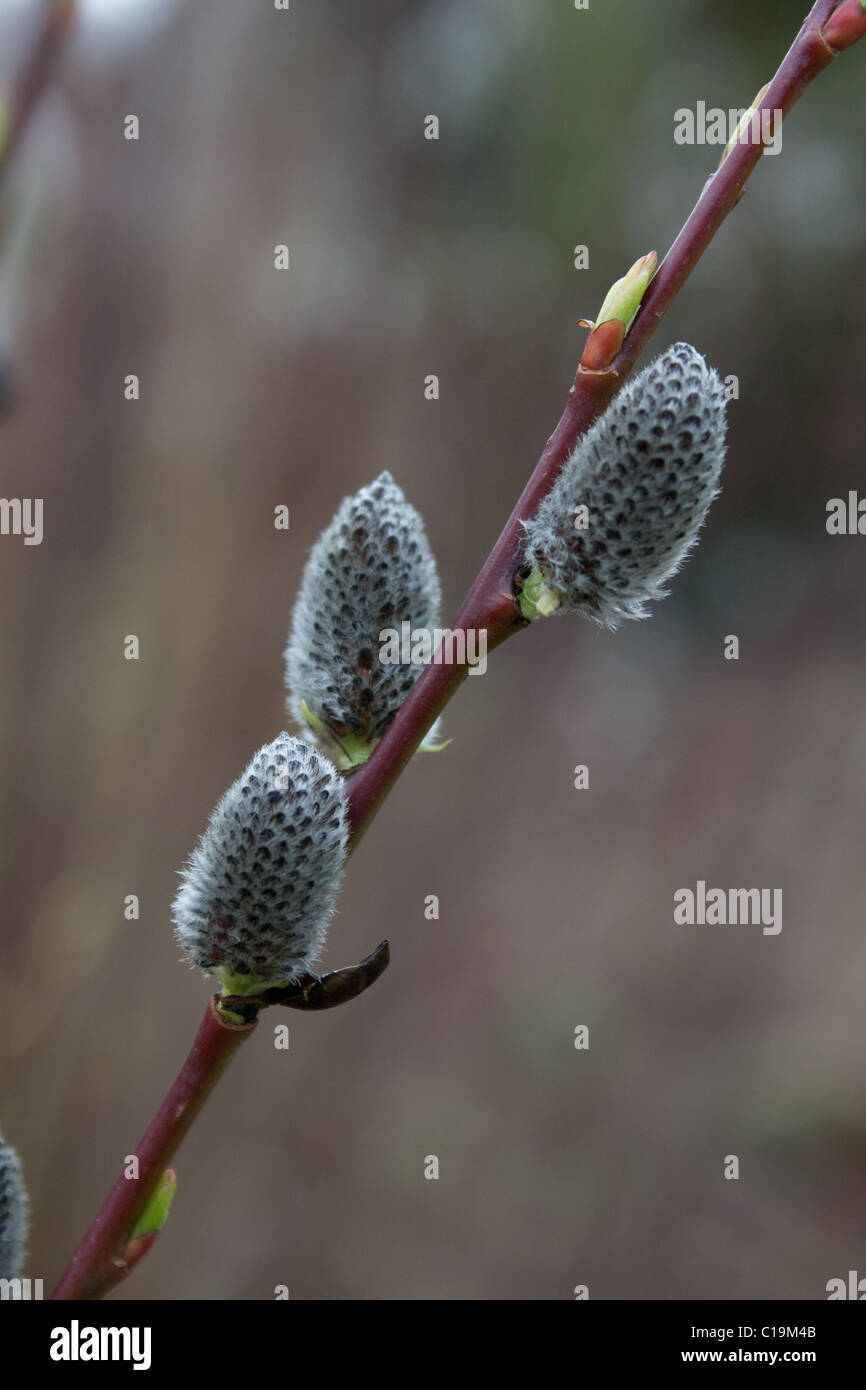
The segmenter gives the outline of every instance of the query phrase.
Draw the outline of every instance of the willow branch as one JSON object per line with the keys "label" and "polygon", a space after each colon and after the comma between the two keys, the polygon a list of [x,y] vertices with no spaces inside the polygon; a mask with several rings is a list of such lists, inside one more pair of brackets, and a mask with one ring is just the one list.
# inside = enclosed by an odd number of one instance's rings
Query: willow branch
{"label": "willow branch", "polygon": [[[486,630],[488,652],[526,624],[515,602],[514,582],[523,534],[522,521],[535,513],[575,446],[613,398],[717,231],[742,195],[747,180],[764,152],[762,143],[736,144],[706,185],[693,210],[653,278],[621,350],[603,371],[579,366],[562,415],[508,521],[452,623],[452,631]],[[352,845],[356,844],[424,736],[468,673],[468,663],[436,661],[425,667],[372,756],[349,780],[348,795]],[[817,0],[756,110],[781,111],[786,115],[808,84],[832,61],[838,51],[826,41],[821,29],[835,8],[835,0]]]}
{"label": "willow branch", "polygon": [[[454,620],[452,630],[486,630],[489,651],[526,624],[515,602],[514,577],[519,561],[524,519],[535,513],[576,444],[612,399],[710,242],[739,198],[763,151],[758,143],[735,145],[710,180],[651,283],[636,318],[618,353],[602,369],[579,366],[564,410],[516,506]],[[233,1024],[222,1018],[211,1001],[187,1062],[138,1147],[139,1177],[137,1183],[120,1177],[52,1296],[56,1299],[98,1298],[129,1271],[129,1259],[125,1257],[135,1225],[198,1111],[236,1048],[256,1023]],[[433,662],[425,668],[369,761],[350,777],[347,787],[352,847],[356,844],[423,737],[469,671],[465,663]],[[860,37],[859,1],[817,0],[757,109],[787,113],[807,86],[843,48]],[[831,46],[821,29],[832,14],[836,23]]]}
{"label": "willow branch", "polygon": [[239,1024],[228,1021],[215,1009],[216,995],[210,1001],[186,1062],[134,1152],[138,1162],[138,1178],[128,1178],[121,1173],[51,1296],[54,1300],[83,1300],[101,1298],[130,1271],[152,1241],[130,1243],[137,1222],[152,1197],[181,1142],[234,1053],[255,1028],[255,1021]]}

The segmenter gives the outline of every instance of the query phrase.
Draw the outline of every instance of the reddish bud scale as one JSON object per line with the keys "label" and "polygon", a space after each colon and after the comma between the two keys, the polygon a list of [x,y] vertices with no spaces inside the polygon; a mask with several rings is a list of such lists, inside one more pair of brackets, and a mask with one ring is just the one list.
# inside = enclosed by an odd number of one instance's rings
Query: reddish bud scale
{"label": "reddish bud scale", "polygon": [[866,35],[866,13],[859,0],[843,0],[842,4],[835,10],[823,27],[822,34],[828,44],[838,52],[844,51]]}
{"label": "reddish bud scale", "polygon": [[619,353],[625,338],[626,326],[622,319],[616,318],[607,320],[592,331],[588,337],[580,364],[581,369],[591,371],[600,371],[609,367]]}

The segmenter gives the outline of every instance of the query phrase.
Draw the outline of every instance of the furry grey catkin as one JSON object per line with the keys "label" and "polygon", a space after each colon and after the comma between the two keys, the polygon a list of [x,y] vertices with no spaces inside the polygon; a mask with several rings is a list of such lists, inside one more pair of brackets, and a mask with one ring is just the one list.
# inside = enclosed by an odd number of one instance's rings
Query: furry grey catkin
{"label": "furry grey catkin", "polygon": [[0,1135],[0,1279],[14,1279],[20,1277],[24,1259],[29,1224],[27,1195],[24,1187],[18,1156],[15,1150],[4,1142]]}
{"label": "furry grey catkin", "polygon": [[308,969],[322,947],[339,888],[347,851],[344,781],[330,762],[301,740],[284,733],[258,751],[242,775],[224,794],[182,873],[182,883],[173,906],[177,938],[187,959],[204,970],[218,973],[233,993],[249,992],[234,977],[253,977],[256,988],[288,981]]}
{"label": "furry grey catkin", "polygon": [[[717,374],[689,343],[676,343],[624,387],[573,452],[535,516],[526,521],[525,563],[533,572],[523,592],[544,593],[548,603],[537,611],[579,610],[604,627],[615,629],[622,620],[646,617],[646,603],[665,596],[665,584],[677,571],[694,543],[717,490],[725,452],[725,391]],[[588,523],[580,530],[576,518]]]}
{"label": "furry grey catkin", "polygon": [[412,629],[434,629],[438,623],[441,595],[436,566],[421,519],[388,472],[344,501],[310,553],[295,606],[285,660],[289,711],[306,732],[309,725],[336,755],[344,768],[363,761],[381,737],[423,669],[423,664],[391,664],[380,661],[381,634],[408,621]]}

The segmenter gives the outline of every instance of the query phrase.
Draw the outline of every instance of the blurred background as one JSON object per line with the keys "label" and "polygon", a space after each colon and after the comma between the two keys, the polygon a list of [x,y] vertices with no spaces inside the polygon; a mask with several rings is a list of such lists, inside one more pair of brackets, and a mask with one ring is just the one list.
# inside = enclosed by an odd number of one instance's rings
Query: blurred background
{"label": "blurred background", "polygon": [[[451,618],[559,417],[585,337],[576,326],[640,253],[668,248],[720,153],[673,143],[677,107],[745,107],[781,60],[806,10],[802,0],[719,5],[708,0],[610,0],[579,13],[565,0],[296,0],[288,14],[228,0],[91,0],[5,188],[0,343],[13,397],[0,427],[2,495],[44,498],[44,544],[0,540],[3,935],[0,1124],[21,1153],[34,1205],[29,1275],[54,1282],[181,1064],[211,987],[178,962],[169,916],[179,868],[225,787],[283,726],[282,651],[305,554],[344,496],[389,468],[426,520]],[[444,718],[449,750],[411,764],[353,860],[322,966],[347,965],[390,936],[394,964],[370,994],[331,1015],[266,1014],[179,1154],[179,1192],[167,1229],[117,1299],[269,1299],[279,1283],[296,1299],[568,1299],[584,1283],[593,1299],[824,1298],[827,1279],[866,1269],[866,1072],[864,539],[826,535],[826,501],[865,486],[861,421],[866,380],[864,52],[852,49],[809,90],[655,338],[653,352],[684,336],[738,382],[725,483],[699,549],[651,620],[609,635],[574,617],[537,623],[494,654],[485,678],[468,680]],[[785,928],[674,926],[673,893],[696,883],[783,889]],[[0,0],[0,84],[19,61],[36,3]],[[290,1052],[273,1049],[275,1023],[290,1023]],[[590,790],[573,790],[575,764],[589,764]],[[276,244],[290,246],[291,270],[273,270]],[[725,635],[740,636],[740,661],[723,660]],[[424,400],[426,374],[439,374],[441,400]],[[126,374],[140,376],[141,400],[124,400]],[[740,1156],[740,1181],[723,1180],[727,1154]],[[128,113],[140,116],[140,141],[122,138]],[[141,660],[124,660],[125,635],[139,636]],[[576,1025],[590,1026],[590,1050],[574,1050]],[[422,138],[429,113],[440,117],[439,142]],[[140,920],[124,920],[127,894],[140,896]],[[439,895],[440,920],[424,920],[426,895]],[[574,270],[575,245],[589,246],[590,269]],[[290,507],[290,531],[273,528],[277,505]]]}

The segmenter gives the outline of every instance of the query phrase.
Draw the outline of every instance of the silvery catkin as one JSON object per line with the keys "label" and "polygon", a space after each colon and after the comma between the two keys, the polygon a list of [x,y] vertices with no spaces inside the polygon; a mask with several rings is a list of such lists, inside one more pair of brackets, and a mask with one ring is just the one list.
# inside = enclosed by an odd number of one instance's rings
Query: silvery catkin
{"label": "silvery catkin", "polygon": [[676,573],[695,541],[717,489],[725,453],[725,397],[721,380],[692,346],[681,342],[672,346],[624,387],[575,449],[535,516],[525,521],[525,564],[532,572],[524,588],[532,606],[521,603],[527,616],[540,612],[579,610],[605,628],[615,629],[622,620],[645,618],[647,602],[666,596],[665,583]]}
{"label": "silvery catkin", "polygon": [[21,1174],[20,1163],[16,1151],[4,1142],[0,1135],[0,1279],[15,1279],[20,1278],[28,1232],[28,1201]]}
{"label": "silvery catkin", "polygon": [[176,934],[185,956],[195,965],[218,974],[229,992],[246,993],[289,981],[308,969],[323,945],[342,876],[347,850],[344,780],[330,762],[303,741],[283,733],[259,750],[217,805],[205,831],[182,872],[182,882],[173,906]]}
{"label": "silvery catkin", "polygon": [[[390,664],[381,662],[382,631],[410,623],[412,631],[437,627],[441,597],[436,565],[421,518],[387,471],[344,501],[310,553],[295,606],[285,658],[288,710],[305,731],[312,727],[345,769],[363,761],[385,731],[423,669],[421,663]],[[432,729],[426,742],[436,737]]]}

